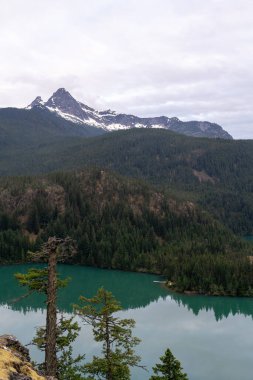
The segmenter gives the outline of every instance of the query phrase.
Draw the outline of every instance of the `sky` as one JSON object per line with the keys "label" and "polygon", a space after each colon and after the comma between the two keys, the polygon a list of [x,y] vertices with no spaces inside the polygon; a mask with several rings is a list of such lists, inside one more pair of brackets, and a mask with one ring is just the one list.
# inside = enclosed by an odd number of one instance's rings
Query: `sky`
{"label": "sky", "polygon": [[206,120],[220,124],[235,138],[253,138],[253,0],[247,0],[45,0],[41,1],[27,0],[0,0],[1,9],[0,16],[0,107],[25,107],[39,94],[45,100],[60,87],[64,87],[77,99],[99,110],[110,109],[139,116],[176,116],[183,120]]}

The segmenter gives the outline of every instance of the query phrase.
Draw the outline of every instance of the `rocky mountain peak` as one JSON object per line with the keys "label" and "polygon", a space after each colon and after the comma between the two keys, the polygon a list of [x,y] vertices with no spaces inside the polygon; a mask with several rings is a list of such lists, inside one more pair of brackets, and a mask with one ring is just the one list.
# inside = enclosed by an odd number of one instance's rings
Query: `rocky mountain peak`
{"label": "rocky mountain peak", "polygon": [[27,107],[25,108],[30,109],[37,106],[41,106],[45,104],[44,103],[41,97],[42,96],[37,96],[31,104]]}
{"label": "rocky mountain peak", "polygon": [[65,94],[69,96],[70,95],[71,96],[69,92],[64,88],[60,88],[53,94],[57,94],[61,95],[59,94],[65,95]]}
{"label": "rocky mountain peak", "polygon": [[80,119],[83,120],[87,117],[84,116],[86,116],[79,102],[75,100],[69,92],[64,88],[59,88],[48,100],[45,104],[46,107],[57,110],[65,114],[71,115]]}
{"label": "rocky mountain peak", "polygon": [[52,96],[49,98],[48,102],[52,101],[53,100],[58,100],[73,101],[77,102],[76,101],[68,91],[64,88],[59,88],[58,90],[54,92]]}
{"label": "rocky mountain peak", "polygon": [[77,102],[68,91],[67,91],[63,88],[59,88],[58,90],[53,93],[53,94],[48,100],[45,104],[47,107],[51,107],[50,106],[54,108],[58,106],[61,106],[63,103],[68,104],[76,104]]}
{"label": "rocky mountain peak", "polygon": [[37,97],[27,108],[32,108],[35,106],[39,105],[43,106],[49,110],[58,114],[58,116],[66,119],[72,122],[80,124],[84,126],[93,126],[104,129],[106,131],[112,131],[135,128],[159,128],[171,130],[183,134],[196,137],[223,138],[228,139],[233,139],[220,125],[214,123],[198,121],[194,121],[184,122],[176,117],[158,116],[160,117],[140,117],[128,114],[117,113],[109,109],[104,111],[98,111],[78,101],[64,88],[59,88],[48,100],[47,102],[43,103],[41,97]]}

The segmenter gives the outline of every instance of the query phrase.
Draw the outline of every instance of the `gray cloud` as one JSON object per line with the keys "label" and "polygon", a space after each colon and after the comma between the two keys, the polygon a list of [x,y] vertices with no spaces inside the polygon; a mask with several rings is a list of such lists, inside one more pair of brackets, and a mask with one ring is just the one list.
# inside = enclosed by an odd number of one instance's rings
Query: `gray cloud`
{"label": "gray cloud", "polygon": [[253,4],[252,0],[137,0],[74,0],[70,1],[62,0],[35,2],[31,0],[10,0],[1,5],[0,22],[0,46],[1,50],[0,71],[1,80],[0,89],[0,107],[9,106],[25,106],[37,95],[47,98],[59,87],[65,87],[77,98],[96,108],[110,108],[143,116],[160,115],[177,116],[185,120],[191,119],[208,120],[219,123],[236,138],[253,138],[253,75],[252,71],[253,59],[253,26],[252,22]]}

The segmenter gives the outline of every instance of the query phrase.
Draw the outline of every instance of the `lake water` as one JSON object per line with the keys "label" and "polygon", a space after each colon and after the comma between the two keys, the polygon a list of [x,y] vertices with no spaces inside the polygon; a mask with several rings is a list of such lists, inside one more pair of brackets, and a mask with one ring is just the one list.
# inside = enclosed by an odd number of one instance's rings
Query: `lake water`
{"label": "lake water", "polygon": [[[59,309],[65,313],[72,313],[71,303],[77,303],[79,295],[93,296],[101,285],[113,292],[116,297],[122,304],[124,310],[120,313],[122,317],[135,318],[136,324],[135,335],[143,340],[137,351],[142,357],[142,362],[150,370],[168,346],[181,362],[184,369],[188,374],[190,380],[253,380],[253,299],[245,298],[214,297],[181,295],[170,293],[159,284],[153,281],[161,280],[160,276],[105,270],[76,266],[60,265],[59,270],[63,276],[69,276],[73,278],[68,288],[61,290],[59,297]],[[25,272],[29,266],[25,265],[0,266],[0,334],[9,333],[14,334],[24,344],[29,343],[34,335],[35,328],[45,323],[45,307],[43,297],[36,295],[16,303],[10,302],[24,293],[24,289],[20,288],[12,275],[17,272]],[[99,352],[100,346],[93,341],[90,328],[83,326],[79,337],[75,345],[75,353],[86,353],[87,360]],[[149,379],[151,372],[135,369],[132,373],[132,380],[145,380]],[[33,359],[39,360],[42,355],[32,347],[31,354]]]}

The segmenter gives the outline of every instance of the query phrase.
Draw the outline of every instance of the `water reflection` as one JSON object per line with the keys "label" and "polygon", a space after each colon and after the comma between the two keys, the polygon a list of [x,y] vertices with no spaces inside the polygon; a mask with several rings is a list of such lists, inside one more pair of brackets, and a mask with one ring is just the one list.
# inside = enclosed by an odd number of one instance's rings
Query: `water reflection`
{"label": "water reflection", "polygon": [[[66,312],[72,312],[72,303],[77,303],[81,294],[91,298],[96,293],[98,288],[102,286],[108,290],[112,291],[115,296],[121,303],[124,309],[132,309],[144,307],[161,297],[165,298],[168,294],[167,290],[162,288],[158,285],[154,285],[154,281],[160,280],[160,276],[126,272],[105,270],[79,266],[59,265],[58,270],[62,277],[70,277],[71,281],[68,287],[59,291],[58,304],[59,309]],[[17,302],[12,302],[24,294],[26,290],[20,287],[14,277],[14,274],[18,272],[25,273],[30,265],[15,265],[11,266],[0,267],[1,288],[0,289],[0,305],[6,305],[13,310],[23,311],[24,313],[33,310],[45,309],[45,297],[42,295],[34,294]],[[43,267],[41,264],[35,267]]]}
{"label": "water reflection", "polygon": [[[72,312],[72,303],[77,303],[80,295],[91,297],[95,294],[98,288],[102,286],[107,289],[112,291],[115,296],[121,303],[124,309],[133,309],[145,307],[152,302],[158,300],[161,296],[164,300],[167,297],[175,301],[178,305],[186,308],[196,316],[202,311],[213,311],[216,321],[226,318],[230,315],[234,315],[239,314],[253,317],[253,298],[221,297],[195,296],[183,295],[174,293],[170,293],[160,285],[153,282],[162,279],[158,276],[126,272],[105,270],[79,266],[59,265],[59,271],[62,277],[71,277],[71,281],[68,287],[59,291],[59,295],[58,306],[61,311]],[[41,295],[35,294],[28,297],[17,302],[12,301],[18,298],[25,293],[25,289],[20,287],[14,277],[14,273],[19,272],[25,273],[29,267],[28,265],[16,265],[10,266],[0,267],[1,288],[0,289],[0,305],[7,305],[8,308],[26,313],[32,311],[37,311],[45,308],[45,298]]]}
{"label": "water reflection", "polygon": [[[71,304],[77,302],[79,295],[84,294],[89,297],[95,294],[98,287],[103,286],[112,291],[122,304],[125,310],[121,313],[124,318],[133,318],[136,322],[135,335],[143,340],[137,349],[137,353],[143,358],[143,363],[150,370],[168,346],[181,362],[188,375],[190,380],[211,380],[215,379],[224,380],[252,380],[253,325],[252,321],[253,311],[253,299],[241,298],[190,296],[170,293],[164,288],[152,281],[159,280],[159,276],[104,270],[73,266],[59,266],[60,271],[64,277],[68,276],[72,277],[72,282],[65,290],[60,291],[59,302],[59,309],[72,312]],[[28,269],[27,265],[14,266],[0,267],[0,322],[1,334],[8,333],[14,334],[24,344],[29,343],[34,335],[35,327],[43,325],[45,321],[45,306],[43,297],[35,295],[14,304],[9,301],[18,297],[25,292],[12,277],[15,272],[24,272]],[[98,355],[100,351],[94,342],[92,333],[88,326],[82,326],[79,336],[74,345],[74,355],[85,353],[88,362],[93,355]],[[137,368],[133,370],[132,379],[148,380],[151,374]],[[34,360],[41,361],[41,355],[31,346],[31,355]]]}
{"label": "water reflection", "polygon": [[213,311],[216,321],[218,321],[224,318],[228,318],[229,315],[235,315],[239,314],[246,316],[251,316],[253,319],[253,298],[249,298],[243,297],[244,298],[234,297],[219,297],[203,296],[181,295],[173,293],[171,295],[172,299],[176,301],[179,306],[183,306],[194,313],[197,317],[201,311]]}

